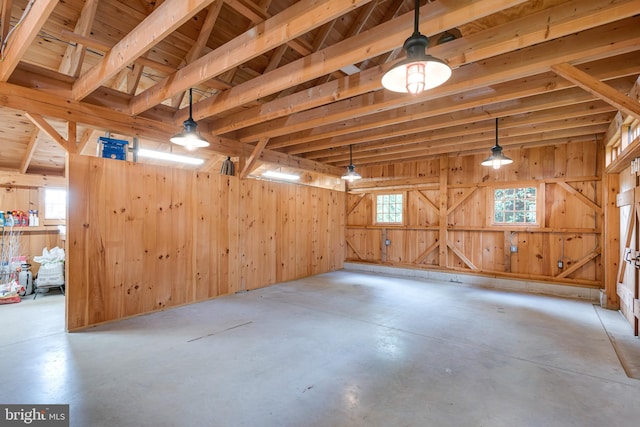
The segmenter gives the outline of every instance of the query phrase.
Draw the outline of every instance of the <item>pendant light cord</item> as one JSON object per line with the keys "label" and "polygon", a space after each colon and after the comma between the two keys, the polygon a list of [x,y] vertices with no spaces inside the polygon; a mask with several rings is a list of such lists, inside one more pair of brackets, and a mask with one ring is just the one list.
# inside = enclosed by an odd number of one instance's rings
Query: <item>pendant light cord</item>
{"label": "pendant light cord", "polygon": [[415,0],[414,19],[414,30],[413,35],[419,35],[419,0]]}
{"label": "pendant light cord", "polygon": [[496,116],[495,123],[495,132],[496,146],[499,146],[498,141],[498,119]]}
{"label": "pendant light cord", "polygon": [[189,117],[192,121],[192,88],[189,88]]}

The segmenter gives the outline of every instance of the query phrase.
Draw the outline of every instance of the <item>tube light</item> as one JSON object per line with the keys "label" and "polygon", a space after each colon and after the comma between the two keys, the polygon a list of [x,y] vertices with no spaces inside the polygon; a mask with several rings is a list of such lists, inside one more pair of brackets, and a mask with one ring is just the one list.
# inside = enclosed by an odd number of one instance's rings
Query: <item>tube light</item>
{"label": "tube light", "polygon": [[301,176],[297,175],[285,173],[274,171],[267,171],[263,173],[262,172],[262,176],[268,178],[278,179],[292,181],[298,180]]}
{"label": "tube light", "polygon": [[204,163],[203,159],[191,157],[170,153],[151,150],[140,148],[138,151],[138,156],[143,157],[154,159],[163,160],[181,163],[196,165],[200,165]]}

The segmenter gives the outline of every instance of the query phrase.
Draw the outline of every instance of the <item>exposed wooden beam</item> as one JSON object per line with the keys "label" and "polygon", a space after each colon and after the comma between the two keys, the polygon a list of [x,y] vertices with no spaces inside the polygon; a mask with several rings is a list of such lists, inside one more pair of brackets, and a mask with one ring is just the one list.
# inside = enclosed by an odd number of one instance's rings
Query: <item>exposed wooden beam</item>
{"label": "exposed wooden beam", "polygon": [[[267,13],[266,8],[262,8],[249,1],[243,0],[225,0],[226,4],[251,21],[255,26],[272,17]],[[301,55],[304,56],[308,55],[312,51],[310,46],[308,46],[301,40],[291,39],[286,44]]]}
{"label": "exposed wooden beam", "polygon": [[[79,76],[85,53],[85,46],[81,44],[76,44],[75,46],[69,45],[67,47],[58,70],[60,72],[77,78]],[[85,0],[80,16],[73,31],[81,36],[89,36],[94,21],[98,3],[99,0]]]}
{"label": "exposed wooden beam", "polygon": [[[208,7],[206,16],[196,40],[183,60],[178,67],[179,69],[191,63],[198,58],[201,57],[206,47],[207,42],[212,32],[221,9],[224,3],[222,0],[218,0]],[[177,108],[180,107],[186,92],[180,92],[172,98],[172,105]]]}
{"label": "exposed wooden beam", "polygon": [[[614,108],[599,100],[593,100],[592,96],[576,88],[553,92],[547,96],[523,98],[521,102],[501,105],[489,104],[479,108],[472,106],[468,109],[453,111],[454,108],[463,107],[467,104],[466,100],[453,107],[445,107],[448,111],[429,117],[422,110],[414,121],[403,124],[385,126],[387,120],[380,118],[379,129],[373,126],[366,126],[368,119],[363,119],[363,128],[368,129],[357,132],[360,127],[356,125],[353,133],[346,135],[340,131],[340,136],[317,139],[313,136],[298,137],[304,142],[283,150],[289,154],[306,153],[309,158],[344,155],[347,151],[346,144],[359,144],[359,152],[410,144],[415,136],[425,141],[450,140],[450,138],[468,137],[471,131],[475,132],[476,137],[492,138],[494,125],[489,119],[503,116],[501,129],[525,126],[535,126],[546,121],[573,119],[614,112]],[[272,149],[281,148],[297,140],[274,141]],[[434,113],[439,113],[440,102],[434,101]],[[498,89],[495,93],[497,100],[502,96]],[[324,127],[317,130],[319,136],[323,135]],[[483,96],[470,101],[487,100]],[[527,114],[520,117],[510,117],[519,114]],[[434,128],[434,122],[439,123]],[[297,133],[290,136],[296,137]]]}
{"label": "exposed wooden beam", "polygon": [[215,0],[195,0],[187,2],[180,0],[167,0],[153,12],[140,24],[133,30],[119,41],[105,56],[102,60],[83,75],[74,83],[72,91],[73,100],[82,100],[110,78],[114,76],[121,70],[137,59],[153,46]]}
{"label": "exposed wooden beam", "polygon": [[0,186],[11,187],[66,187],[66,179],[61,176],[34,174],[24,174],[17,172],[0,171]]}
{"label": "exposed wooden beam", "polygon": [[[44,115],[66,121],[71,114],[77,122],[105,131],[109,131],[131,136],[135,136],[156,141],[166,141],[176,132],[173,124],[139,117],[135,117],[106,108],[75,101],[65,100],[55,95],[6,83],[0,81],[0,106],[7,107],[27,112],[33,118],[35,124],[40,128],[51,134],[55,141],[65,148],[66,140],[41,117]],[[264,150],[259,157],[259,161],[335,176],[341,176],[342,172],[341,168],[270,150]],[[235,141],[210,135],[211,150],[226,156],[243,157],[249,156],[254,147],[247,144],[240,144]]]}
{"label": "exposed wooden beam", "polygon": [[[629,3],[609,5],[607,0],[598,0],[594,2],[579,2],[573,1],[536,14],[531,18],[527,16],[500,26],[471,35],[459,40],[430,48],[429,52],[439,57],[458,55],[465,50],[468,63],[472,54],[475,61],[511,51],[516,46],[520,48],[549,40],[550,33],[557,37],[590,28],[592,14],[597,12],[597,18],[609,23],[613,16],[624,17],[634,13]],[[380,68],[374,68],[363,72],[358,76],[347,77],[283,98],[217,120],[215,132],[221,134],[280,117],[289,116],[294,113],[376,90],[380,88],[380,77],[382,72]],[[255,132],[241,138],[247,142],[258,140]],[[456,92],[469,90],[461,87]],[[287,117],[287,123],[291,123],[291,117]],[[273,125],[277,128],[281,128],[278,123]],[[427,22],[427,27],[431,26],[432,22]],[[458,65],[463,63],[461,56]],[[474,51],[477,46],[480,52]]]}
{"label": "exposed wooden beam", "polygon": [[427,256],[432,252],[439,247],[440,243],[440,242],[436,240],[420,254],[418,256],[413,262],[413,264],[418,264],[422,263]]}
{"label": "exposed wooden beam", "polygon": [[[604,57],[636,51],[640,40],[640,17],[633,17],[622,21],[585,31],[571,37],[571,43],[561,39],[525,48],[456,69],[448,82],[416,97],[409,97],[387,91],[380,91],[350,98],[325,106],[295,114],[241,131],[237,136],[242,142],[249,142],[263,136],[273,137],[358,117],[361,121],[365,115],[426,103],[431,100],[448,96],[453,96],[465,91],[481,88],[546,72],[552,66],[565,58],[569,58],[578,62],[590,62]],[[607,33],[607,38],[600,37],[601,33]]]}
{"label": "exposed wooden beam", "polygon": [[68,121],[67,124],[67,139],[66,137],[67,147],[68,151],[72,153],[77,153],[77,123],[73,121]]}
{"label": "exposed wooden beam", "polygon": [[2,51],[2,60],[0,63],[0,82],[6,82],[9,78],[26,52],[57,4],[59,0],[41,0],[37,2],[37,7],[31,7],[19,26],[15,28]]}
{"label": "exposed wooden beam", "polygon": [[553,71],[587,91],[620,110],[634,117],[635,119],[640,120],[640,103],[633,99],[617,91],[606,84],[573,66],[567,63],[561,63],[551,67]]}
{"label": "exposed wooden beam", "polygon": [[[408,13],[395,20],[381,24],[373,30],[365,32],[319,51],[221,93],[214,99],[208,99],[195,105],[193,115],[196,121],[237,107],[265,96],[290,88],[293,82],[298,83],[309,81],[364,59],[389,51],[398,45],[398,40],[403,38],[413,27],[414,13]],[[430,13],[425,21],[430,30],[437,32],[461,25],[486,14],[501,10],[508,5],[517,5],[525,0],[499,1],[490,0],[482,2],[475,1],[458,8],[442,8],[438,14]],[[371,90],[380,89],[380,69],[375,82]],[[437,2],[426,6],[425,12],[430,12],[432,8],[439,8]],[[177,119],[187,116],[187,111],[181,111]],[[483,3],[480,8],[478,3]]]}
{"label": "exposed wooden beam", "polygon": [[34,153],[37,146],[37,140],[40,130],[38,127],[35,127],[32,132],[30,136],[29,143],[27,144],[27,148],[24,156],[21,162],[19,169],[19,173],[25,174],[28,169],[30,163]]}
{"label": "exposed wooden beam", "polygon": [[73,117],[78,122],[105,131],[117,132],[126,135],[144,137],[152,140],[165,141],[175,132],[175,126],[170,122],[164,122],[138,117],[134,117],[108,108],[70,100],[66,100],[57,95],[8,83],[0,82],[0,106],[2,106],[63,120]]}
{"label": "exposed wooden beam", "polygon": [[597,204],[597,203],[590,199],[582,193],[577,190],[569,184],[565,182],[558,182],[558,185],[564,189],[569,193],[575,196],[583,203],[587,206],[592,209],[601,217],[603,213],[603,208]]}
{"label": "exposed wooden beam", "polygon": [[10,28],[11,13],[12,5],[12,0],[3,0],[2,4],[0,25],[0,43],[5,41],[9,32]]}
{"label": "exposed wooden beam", "polygon": [[590,253],[566,269],[556,276],[558,278],[565,278],[576,271],[589,262],[601,254],[600,245],[594,251]]}
{"label": "exposed wooden beam", "polygon": [[62,147],[65,151],[70,152],[68,144],[66,140],[63,136],[59,134],[57,130],[50,125],[41,115],[27,112],[25,115],[34,125],[38,127],[41,131],[52,139]]}
{"label": "exposed wooden beam", "polygon": [[466,189],[463,194],[448,207],[447,212],[447,216],[453,212],[457,207],[475,192],[478,188],[479,187],[471,187],[467,189]]}
{"label": "exposed wooden beam", "polygon": [[88,128],[84,131],[78,143],[77,148],[77,153],[83,154],[82,153],[83,151],[90,141],[93,140],[93,136],[96,131],[93,129]]}
{"label": "exposed wooden beam", "polygon": [[340,0],[328,0],[321,2],[310,0],[304,0],[296,3],[276,16],[235,38],[222,46],[181,69],[135,97],[131,104],[131,113],[136,115],[156,105],[178,93],[223,73],[251,59],[303,34],[308,31],[357,7],[367,3],[372,0],[354,0],[347,2]]}
{"label": "exposed wooden beam", "polygon": [[[108,52],[113,48],[111,46],[87,36],[65,30],[61,30],[61,38],[67,41],[75,43],[79,45],[81,44],[87,47],[104,52]],[[167,73],[172,73],[176,71],[176,68],[171,66],[148,58],[141,55],[132,62],[143,66],[147,66],[153,69]]]}
{"label": "exposed wooden beam", "polygon": [[240,179],[245,179],[254,168],[257,160],[264,150],[268,142],[269,138],[262,138],[256,145],[254,149],[249,156],[245,162],[242,170],[240,174]]}
{"label": "exposed wooden beam", "polygon": [[471,270],[478,270],[478,267],[459,249],[452,242],[448,241],[446,246],[452,250]]}

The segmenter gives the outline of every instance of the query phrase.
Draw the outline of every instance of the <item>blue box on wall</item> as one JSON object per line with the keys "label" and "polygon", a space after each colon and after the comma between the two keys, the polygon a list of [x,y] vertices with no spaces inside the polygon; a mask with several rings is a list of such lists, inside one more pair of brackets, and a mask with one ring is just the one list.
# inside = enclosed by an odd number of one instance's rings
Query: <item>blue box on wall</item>
{"label": "blue box on wall", "polygon": [[104,137],[99,137],[99,141],[102,145],[101,153],[103,158],[106,158],[122,160],[126,160],[126,155],[127,151],[128,141]]}

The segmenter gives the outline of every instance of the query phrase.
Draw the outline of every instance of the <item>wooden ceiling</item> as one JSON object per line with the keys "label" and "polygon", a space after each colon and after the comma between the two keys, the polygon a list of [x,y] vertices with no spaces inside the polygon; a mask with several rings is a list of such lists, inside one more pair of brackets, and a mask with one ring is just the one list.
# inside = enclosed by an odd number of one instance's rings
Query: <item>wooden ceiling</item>
{"label": "wooden ceiling", "polygon": [[[353,147],[353,162],[358,166],[403,162],[448,154],[487,153],[495,141],[495,118],[499,118],[499,140],[506,153],[526,147],[597,139],[606,143],[626,118],[640,118],[637,83],[640,70],[640,0],[441,0],[420,2],[420,31],[431,39],[428,53],[446,61],[454,71],[449,82],[416,96],[388,92],[379,84],[383,72],[404,56],[401,46],[413,30],[413,0],[63,0],[3,0],[0,81],[0,171],[63,176],[66,151],[96,155],[98,137],[110,133],[113,137],[138,138],[142,147],[180,152],[180,147],[170,148],[169,137],[178,132],[189,113],[187,91],[194,88],[193,116],[211,146],[194,154],[207,160],[202,169],[212,169],[226,156],[237,157],[241,176],[264,163],[340,176],[349,161],[349,145]],[[449,33],[458,37],[444,42]]]}

